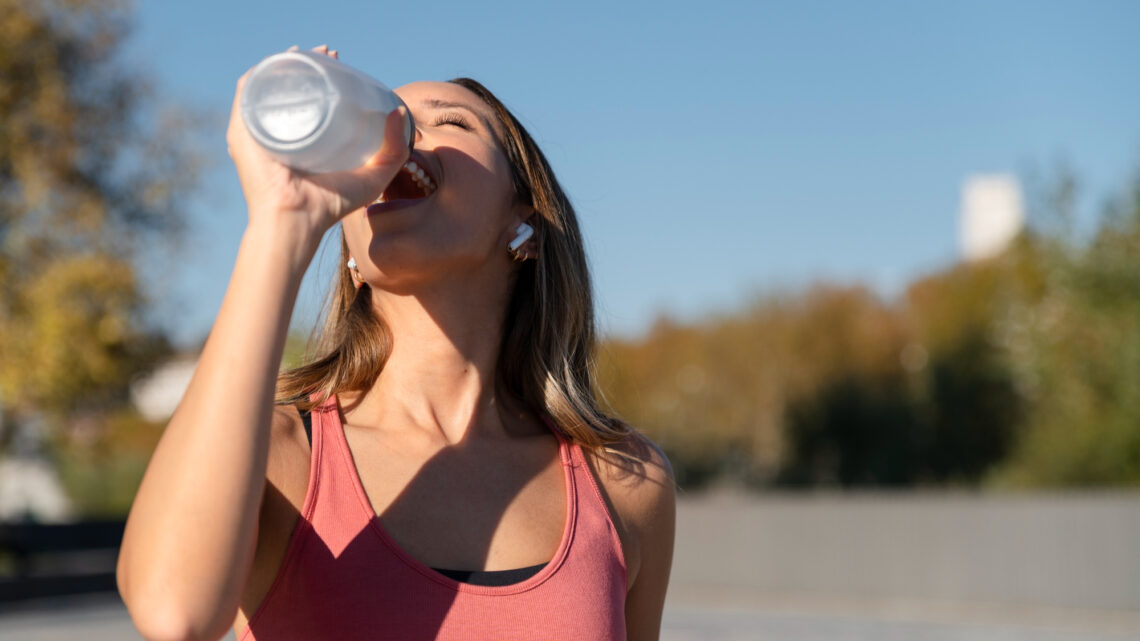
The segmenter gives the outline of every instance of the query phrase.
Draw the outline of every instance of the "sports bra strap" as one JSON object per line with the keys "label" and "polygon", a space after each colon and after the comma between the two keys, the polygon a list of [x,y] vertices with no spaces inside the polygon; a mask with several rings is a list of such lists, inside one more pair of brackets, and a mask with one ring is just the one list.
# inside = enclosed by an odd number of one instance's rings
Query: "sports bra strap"
{"label": "sports bra strap", "polygon": [[312,445],[312,419],[310,411],[304,411],[298,410],[304,426],[311,451]]}

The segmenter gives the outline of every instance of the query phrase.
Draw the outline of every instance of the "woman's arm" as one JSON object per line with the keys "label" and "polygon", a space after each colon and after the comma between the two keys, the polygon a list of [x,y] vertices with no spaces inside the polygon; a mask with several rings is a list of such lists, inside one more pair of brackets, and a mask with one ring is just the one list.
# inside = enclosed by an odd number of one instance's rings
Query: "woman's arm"
{"label": "woman's arm", "polygon": [[254,551],[258,511],[264,487],[274,384],[289,318],[304,265],[304,254],[290,257],[288,231],[267,226],[249,228],[244,236],[227,294],[187,391],[154,452],[129,514],[118,563],[118,582],[123,599],[143,637],[157,641],[220,638],[232,620]]}
{"label": "woman's arm", "polygon": [[670,575],[674,549],[675,525],[675,502],[674,479],[668,460],[660,453],[658,460],[646,466],[651,470],[648,481],[640,492],[641,509],[638,518],[640,556],[638,572],[627,594],[626,609],[627,641],[655,641],[659,639],[666,593]]}
{"label": "woman's arm", "polygon": [[388,117],[384,147],[365,167],[353,172],[303,177],[272,161],[257,148],[242,125],[239,110],[240,80],[227,139],[247,201],[250,216],[225,298],[185,395],[169,422],[149,464],[128,517],[117,569],[119,590],[138,629],[146,639],[184,641],[221,638],[233,623],[257,543],[257,520],[265,482],[275,384],[289,321],[301,279],[325,230],[346,214],[373,200],[395,175],[407,154],[401,113]]}
{"label": "woman's arm", "polygon": [[659,637],[664,604],[672,564],[675,526],[675,481],[670,463],[662,451],[646,438],[638,434],[612,449],[617,451],[598,453],[592,459],[605,497],[619,531],[630,580],[626,597],[625,615],[628,641],[656,641]]}

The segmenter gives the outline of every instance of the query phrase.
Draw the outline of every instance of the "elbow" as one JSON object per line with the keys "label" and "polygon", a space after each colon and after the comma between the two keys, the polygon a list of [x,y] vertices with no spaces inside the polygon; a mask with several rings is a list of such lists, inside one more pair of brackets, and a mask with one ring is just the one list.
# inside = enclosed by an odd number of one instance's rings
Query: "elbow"
{"label": "elbow", "polygon": [[147,641],[196,641],[197,638],[193,631],[193,627],[186,617],[180,615],[168,605],[164,606],[151,600],[151,602],[143,602],[137,598],[129,600],[123,596],[133,624],[141,637]]}
{"label": "elbow", "polygon": [[151,609],[145,612],[131,611],[131,618],[140,635],[148,641],[220,641],[230,629],[226,626],[197,624],[183,612],[170,608],[164,609]]}
{"label": "elbow", "polygon": [[163,590],[157,589],[130,590],[127,575],[120,567],[117,573],[117,582],[120,595],[127,609],[131,619],[140,636],[147,641],[217,641],[223,638],[229,630],[229,624],[218,621],[203,621],[189,614],[185,608],[171,599]]}
{"label": "elbow", "polygon": [[188,626],[182,624],[176,619],[172,617],[163,618],[151,615],[145,618],[137,617],[132,614],[132,620],[141,637],[147,641],[191,641],[195,639]]}

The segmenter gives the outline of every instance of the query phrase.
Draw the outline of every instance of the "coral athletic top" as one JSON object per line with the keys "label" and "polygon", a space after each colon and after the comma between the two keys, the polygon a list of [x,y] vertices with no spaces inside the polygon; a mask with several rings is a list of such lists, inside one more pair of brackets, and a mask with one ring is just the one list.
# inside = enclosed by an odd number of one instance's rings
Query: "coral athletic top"
{"label": "coral athletic top", "polygon": [[553,558],[539,572],[513,585],[489,586],[458,582],[414,559],[387,534],[365,493],[343,431],[336,396],[312,411],[313,431],[310,481],[302,509],[277,577],[238,641],[387,640],[584,640],[625,640],[624,604],[627,587],[626,567],[618,535],[580,446],[569,441],[547,422],[557,439],[564,472],[567,510],[561,543]]}

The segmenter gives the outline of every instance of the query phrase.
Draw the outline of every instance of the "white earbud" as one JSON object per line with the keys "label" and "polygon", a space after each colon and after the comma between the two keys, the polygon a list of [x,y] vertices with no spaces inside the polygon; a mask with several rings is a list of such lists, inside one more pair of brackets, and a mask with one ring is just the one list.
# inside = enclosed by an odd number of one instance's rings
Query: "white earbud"
{"label": "white earbud", "polygon": [[516,230],[516,236],[511,242],[508,247],[511,252],[515,252],[528,240],[533,236],[534,230],[531,226],[525,223],[521,223]]}

